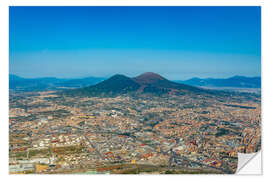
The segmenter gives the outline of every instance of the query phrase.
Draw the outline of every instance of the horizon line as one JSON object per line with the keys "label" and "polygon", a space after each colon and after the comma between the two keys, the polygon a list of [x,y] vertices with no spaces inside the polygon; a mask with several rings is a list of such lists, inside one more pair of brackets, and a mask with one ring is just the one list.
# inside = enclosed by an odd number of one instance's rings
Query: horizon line
{"label": "horizon line", "polygon": [[[110,76],[91,76],[93,75],[86,76],[68,77],[64,77],[48,76],[30,77],[26,77],[19,75],[11,73],[8,74],[11,75],[17,76],[21,78],[28,79],[34,79],[47,78],[64,79],[77,79],[92,78],[104,78],[106,79],[112,77],[116,75],[123,75],[127,77],[132,78],[136,77],[145,73],[148,73],[146,72],[145,72],[133,77],[126,76],[128,75],[116,73]],[[242,77],[253,78],[257,78],[257,77],[261,78],[261,74],[260,76],[256,76],[240,75],[237,74],[232,76],[220,78],[214,77],[208,77],[204,78],[196,76],[194,76],[190,78],[182,80],[183,81],[192,79],[196,78],[203,79],[227,79],[235,77]],[[163,76],[161,77],[163,77],[169,80],[176,81],[182,79],[170,79]],[[159,73],[154,73],[160,75]],[[153,73],[155,72],[151,72]]]}

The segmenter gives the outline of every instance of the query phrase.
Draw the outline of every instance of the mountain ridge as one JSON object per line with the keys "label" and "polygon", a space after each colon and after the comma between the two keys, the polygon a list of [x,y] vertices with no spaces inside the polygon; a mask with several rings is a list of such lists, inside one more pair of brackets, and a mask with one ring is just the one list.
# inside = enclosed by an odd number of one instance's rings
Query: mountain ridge
{"label": "mountain ridge", "polygon": [[[63,79],[65,78],[46,77],[36,78],[26,78],[18,76],[13,74],[9,74],[9,86],[10,90],[21,91],[35,91],[52,90],[56,90],[64,88],[81,88],[96,84],[105,80],[109,78],[100,77],[96,77],[74,78],[69,78]],[[248,88],[261,88],[261,77],[249,77],[237,75],[229,78],[204,78],[206,79],[195,77],[184,81],[180,80],[171,81],[171,82],[183,84],[191,86],[214,87],[225,87]],[[168,84],[169,80],[155,73],[148,72],[132,78],[136,82],[141,85],[149,83],[155,83],[154,80],[160,84]],[[144,89],[145,88],[141,88],[140,91]]]}
{"label": "mountain ridge", "polygon": [[21,91],[36,91],[51,90],[55,90],[60,89],[63,87],[70,88],[74,88],[85,87],[89,85],[93,85],[100,82],[106,78],[98,77],[89,77],[77,79],[76,78],[68,79],[51,77],[31,78],[26,78],[18,76],[13,74],[9,74],[9,88],[10,90]]}
{"label": "mountain ridge", "polygon": [[205,79],[197,77],[182,81],[181,80],[177,80],[174,82],[181,83],[182,83],[193,86],[197,86],[214,87],[228,87],[247,88],[261,88],[261,77],[250,77],[235,75],[237,76],[235,76],[228,78],[205,78]]}

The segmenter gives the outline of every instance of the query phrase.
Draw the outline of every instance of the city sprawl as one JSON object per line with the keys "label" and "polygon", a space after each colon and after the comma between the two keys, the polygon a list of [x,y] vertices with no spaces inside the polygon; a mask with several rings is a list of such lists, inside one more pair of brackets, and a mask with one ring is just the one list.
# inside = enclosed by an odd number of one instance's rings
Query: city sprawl
{"label": "city sprawl", "polygon": [[256,152],[261,149],[261,133],[260,129],[261,115],[260,96],[252,93],[234,93],[221,96],[193,94],[162,96],[150,96],[146,94],[132,95],[127,94],[113,97],[98,97],[68,96],[51,91],[44,91],[40,92],[10,92],[9,140],[9,173],[138,173],[234,173],[237,168],[237,152],[247,153]]}

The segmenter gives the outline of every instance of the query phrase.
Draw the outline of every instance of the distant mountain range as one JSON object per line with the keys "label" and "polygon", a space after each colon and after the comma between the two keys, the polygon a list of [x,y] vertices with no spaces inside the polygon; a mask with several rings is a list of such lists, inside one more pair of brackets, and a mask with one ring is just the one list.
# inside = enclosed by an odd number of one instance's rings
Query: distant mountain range
{"label": "distant mountain range", "polygon": [[65,79],[49,77],[49,78],[43,77],[45,78],[24,78],[14,75],[10,74],[12,75],[9,75],[9,86],[10,90],[25,91],[34,91],[51,90],[55,90],[65,88],[78,88],[96,84],[102,81],[107,78],[95,77],[90,77],[78,79]]}
{"label": "distant mountain range", "polygon": [[118,75],[120,74],[115,75],[110,78],[99,83],[88,87],[71,90],[64,91],[64,94],[68,95],[85,96],[94,96],[111,97],[119,95],[128,94],[153,94],[157,95],[172,94],[182,95],[188,93],[197,93],[195,94],[206,92],[205,90],[191,86],[170,81],[166,79],[158,74],[150,72],[148,72],[133,78],[128,77],[124,75]]}
{"label": "distant mountain range", "polygon": [[[224,87],[247,88],[261,88],[261,77],[253,77],[235,76],[230,78],[224,79],[219,79],[209,78],[203,79],[197,78],[193,78],[185,81],[177,80],[173,82],[166,79],[157,74],[153,73],[146,73],[134,78],[130,78],[123,75],[116,75],[108,79],[103,77],[92,77],[72,79],[64,79],[51,77],[37,78],[25,78],[21,77],[11,74],[9,76],[9,86],[10,90],[21,91],[31,91],[54,90],[72,88],[83,88],[89,86],[96,85],[101,82],[106,81],[97,87],[108,88],[109,84],[107,83],[113,83],[113,89],[121,89],[124,84],[121,84],[124,82],[131,86],[127,89],[122,89],[122,91],[129,91],[129,88],[135,88],[131,90],[136,90],[145,92],[150,91],[168,91],[168,89],[172,89],[180,84],[182,87],[184,84],[191,86],[216,87]],[[121,83],[114,84],[117,79],[121,79]]]}
{"label": "distant mountain range", "polygon": [[180,83],[183,83],[189,85],[195,86],[214,87],[225,87],[244,88],[261,88],[261,77],[253,77],[237,76],[233,76],[233,77],[225,79],[206,78],[206,79],[194,78],[187,80],[183,81],[179,80],[174,82]]}

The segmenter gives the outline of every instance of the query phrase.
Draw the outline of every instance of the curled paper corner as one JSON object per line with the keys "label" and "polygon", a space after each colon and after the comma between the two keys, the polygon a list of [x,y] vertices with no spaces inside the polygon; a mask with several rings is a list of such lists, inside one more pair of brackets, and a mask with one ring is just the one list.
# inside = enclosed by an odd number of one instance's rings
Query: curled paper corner
{"label": "curled paper corner", "polygon": [[260,175],[262,174],[261,157],[261,151],[254,153],[238,153],[238,164],[236,172],[236,174],[242,175],[251,174],[256,175]]}

